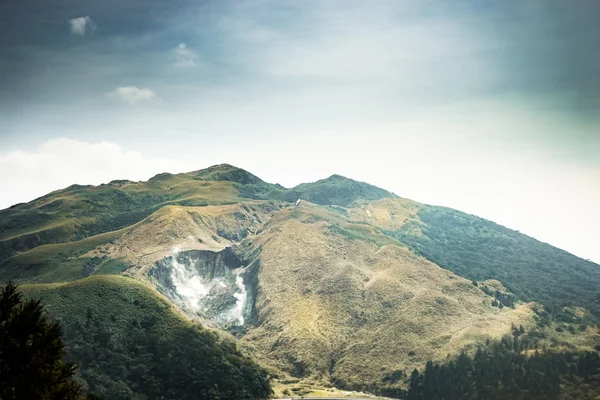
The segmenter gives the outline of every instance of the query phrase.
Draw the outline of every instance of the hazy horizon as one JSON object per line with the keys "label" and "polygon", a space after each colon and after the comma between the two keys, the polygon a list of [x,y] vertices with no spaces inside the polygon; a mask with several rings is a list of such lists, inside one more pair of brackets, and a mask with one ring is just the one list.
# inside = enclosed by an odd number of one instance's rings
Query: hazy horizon
{"label": "hazy horizon", "polygon": [[558,1],[455,2],[429,1],[280,2],[257,0],[240,3],[177,1],[100,2],[67,0],[40,3],[28,0],[0,6],[0,208],[27,201],[72,184],[98,184],[115,179],[145,180],[160,172],[186,172],[225,162],[250,171],[266,181],[288,187],[338,174],[372,184],[417,201],[450,207],[486,218],[588,259],[600,262],[600,54],[596,45],[600,42],[600,6],[593,0],[580,0],[577,7]]}

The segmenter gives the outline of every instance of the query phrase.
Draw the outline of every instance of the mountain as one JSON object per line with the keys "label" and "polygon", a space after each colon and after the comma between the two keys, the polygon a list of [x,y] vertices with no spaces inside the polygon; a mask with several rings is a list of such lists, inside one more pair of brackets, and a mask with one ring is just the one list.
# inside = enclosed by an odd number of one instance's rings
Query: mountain
{"label": "mountain", "polygon": [[157,175],[146,182],[135,182],[124,180],[117,180],[97,186],[73,185],[65,189],[56,191],[26,204],[18,204],[0,211],[0,263],[15,254],[20,253],[44,244],[72,242],[102,233],[122,229],[140,221],[162,207],[170,205],[191,206],[200,206],[237,203],[244,200],[263,199],[277,199],[295,201],[300,198],[320,204],[347,205],[358,198],[375,199],[394,196],[390,193],[371,185],[335,175],[327,179],[308,184],[302,184],[288,190],[279,185],[268,184],[251,173],[227,164],[221,164],[202,170],[174,175],[167,173]]}
{"label": "mountain", "polygon": [[328,178],[311,183],[303,183],[281,194],[280,198],[290,201],[301,199],[317,204],[324,205],[337,205],[346,207],[358,199],[373,200],[378,200],[384,198],[393,198],[395,195],[385,190],[363,182],[359,182],[339,175],[333,175]]}
{"label": "mountain", "polygon": [[[546,311],[554,314],[558,318],[569,321],[578,317],[568,307],[579,306],[589,310],[595,319],[600,318],[600,266],[588,260],[584,260],[564,251],[492,222],[454,210],[441,207],[421,206],[417,214],[419,220],[412,223],[395,233],[395,237],[414,248],[417,253],[445,268],[469,279],[477,280],[494,279],[502,281],[505,286],[519,298],[525,301],[535,301],[544,304]],[[415,228],[420,229],[423,234],[415,235]]]}
{"label": "mountain", "polygon": [[371,390],[381,383],[382,376],[419,367],[429,360],[442,360],[480,340],[499,339],[515,325],[534,326],[534,315],[529,304],[519,304],[513,309],[492,307],[492,298],[471,282],[415,255],[404,245],[383,235],[375,228],[355,222],[336,213],[310,203],[301,203],[298,207],[283,209],[266,223],[259,233],[246,242],[246,254],[252,255],[247,268],[249,274],[256,273],[251,279],[257,283],[255,305],[254,325],[242,339],[262,361],[294,376],[333,381],[337,386]]}
{"label": "mountain", "polygon": [[[238,347],[270,372],[278,395],[290,391],[299,395],[315,388],[339,387],[401,396],[413,369],[422,369],[428,361],[443,363],[465,351],[470,354],[479,346],[518,334],[520,342],[539,348],[574,351],[599,349],[600,266],[489,221],[451,209],[421,204],[368,184],[337,175],[289,189],[269,183],[241,169],[225,164],[178,175],[160,174],[145,182],[114,181],[100,186],[72,186],[0,212],[0,279],[20,282],[33,296],[40,295],[51,302],[48,312],[56,318],[78,317],[68,327],[85,324],[87,312],[64,292],[85,287],[92,284],[114,302],[110,308],[88,306],[100,326],[118,334],[125,328],[111,320],[111,308],[126,310],[132,303],[119,303],[121,288],[134,283],[189,320],[224,337],[213,344],[237,351],[228,343],[235,338]],[[132,358],[127,347],[116,346],[104,366],[117,365],[128,378],[119,382],[127,393],[143,393],[133,377],[140,372],[135,362],[121,363],[119,357]],[[158,334],[166,347],[180,339],[144,328],[138,331],[140,342],[151,343]],[[74,356],[86,351],[83,342],[71,340]],[[246,368],[244,356],[236,356],[231,368]],[[110,378],[81,373],[88,383]],[[135,319],[143,318],[144,311],[132,306]],[[248,378],[258,384],[252,387],[264,387],[260,379]]]}
{"label": "mountain", "polygon": [[0,262],[15,254],[46,244],[71,242],[102,233],[121,229],[140,221],[162,207],[169,205],[202,206],[213,204],[229,204],[252,198],[254,192],[279,190],[279,186],[267,184],[243,170],[224,164],[201,171],[174,175],[166,173],[157,175],[146,182],[135,182],[120,180],[97,186],[89,186],[73,185],[65,189],[56,191],[26,204],[18,204],[0,212]]}

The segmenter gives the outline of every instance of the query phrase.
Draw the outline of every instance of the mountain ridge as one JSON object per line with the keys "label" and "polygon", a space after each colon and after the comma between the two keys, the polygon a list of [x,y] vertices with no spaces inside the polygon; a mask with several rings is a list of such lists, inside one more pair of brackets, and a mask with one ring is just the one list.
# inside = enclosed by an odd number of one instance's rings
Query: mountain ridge
{"label": "mountain ridge", "polygon": [[[448,208],[427,205],[403,198],[370,184],[337,175],[288,188],[266,182],[251,173],[224,163],[201,170],[179,174],[159,174],[144,183],[119,180],[97,186],[72,185],[15,208],[0,211],[0,280],[52,284],[120,274],[143,282],[152,290],[160,293],[188,318],[232,337],[273,375],[281,388],[295,388],[283,382],[305,382],[322,387],[337,386],[380,393],[402,389],[411,370],[430,360],[442,362],[489,340],[499,340],[522,325],[528,342],[557,349],[594,349],[599,340],[600,267],[492,222]],[[568,276],[556,283],[555,276]]]}
{"label": "mountain ridge", "polygon": [[[164,173],[156,175],[148,180],[135,182],[124,180],[112,181],[108,184],[92,185],[72,185],[40,197],[27,203],[22,203],[0,211],[0,263],[15,253],[12,249],[19,251],[27,250],[42,244],[67,242],[122,228],[140,221],[161,207],[169,204],[187,206],[203,206],[213,204],[228,204],[251,199],[296,201],[298,197],[314,197],[313,185],[319,185],[322,181],[299,185],[295,188],[286,189],[279,185],[267,183],[243,169],[226,164],[220,164],[200,170],[187,173],[174,174]],[[344,178],[344,185],[355,184],[362,188],[368,197],[392,195],[390,193],[363,183]],[[310,196],[305,196],[302,191],[310,191]]]}

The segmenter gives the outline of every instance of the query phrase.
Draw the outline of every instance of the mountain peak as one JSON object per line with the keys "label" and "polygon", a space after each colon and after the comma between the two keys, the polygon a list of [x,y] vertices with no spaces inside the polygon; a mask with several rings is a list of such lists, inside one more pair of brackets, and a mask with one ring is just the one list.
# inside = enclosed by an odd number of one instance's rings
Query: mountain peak
{"label": "mountain peak", "polygon": [[346,177],[338,174],[334,174],[325,179],[326,180],[340,180],[338,181],[347,180],[353,180],[351,179]]}
{"label": "mountain peak", "polygon": [[295,196],[314,203],[325,205],[334,205],[347,206],[359,199],[372,200],[377,200],[387,197],[391,198],[396,197],[393,193],[367,183],[354,180],[337,174],[334,174],[329,177],[315,182],[301,184],[293,188],[291,193]]}
{"label": "mountain peak", "polygon": [[196,179],[216,181],[229,181],[244,184],[265,184],[265,182],[261,179],[247,171],[229,164],[224,163],[220,164],[214,165],[204,169],[188,173],[187,175],[193,176]]}

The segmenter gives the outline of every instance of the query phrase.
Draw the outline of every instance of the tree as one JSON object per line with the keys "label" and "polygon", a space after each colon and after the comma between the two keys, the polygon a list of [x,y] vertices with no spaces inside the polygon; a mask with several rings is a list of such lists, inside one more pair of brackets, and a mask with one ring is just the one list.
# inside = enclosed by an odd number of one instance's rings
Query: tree
{"label": "tree", "polygon": [[416,369],[411,376],[407,400],[535,400],[562,399],[593,400],[600,399],[600,355],[595,352],[564,352],[548,351],[522,352],[528,349],[526,343],[521,343],[516,335],[511,343],[510,336],[505,336],[500,343],[494,342],[487,346],[478,348],[473,357],[462,353],[455,359],[450,359],[442,364],[434,364],[429,360],[421,374]]}
{"label": "tree", "polygon": [[43,307],[39,300],[24,300],[14,284],[10,283],[0,289],[0,398],[4,400],[29,399],[52,400],[57,399],[81,399],[83,391],[80,385],[73,379],[77,368],[73,362],[63,360],[65,353],[65,346],[61,339],[62,329],[58,322],[49,322],[43,312]]}

